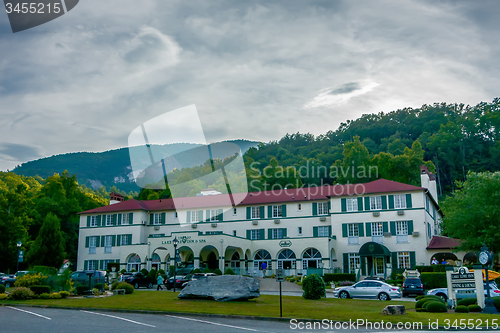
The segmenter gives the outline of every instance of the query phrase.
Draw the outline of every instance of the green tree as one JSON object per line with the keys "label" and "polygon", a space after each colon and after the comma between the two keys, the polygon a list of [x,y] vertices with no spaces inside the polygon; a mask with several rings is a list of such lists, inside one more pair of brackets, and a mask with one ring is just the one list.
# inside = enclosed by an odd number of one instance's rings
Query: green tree
{"label": "green tree", "polygon": [[465,250],[479,250],[484,242],[490,249],[497,254],[500,250],[500,222],[499,218],[500,214],[500,172],[484,172],[480,173],[468,172],[466,182],[457,182],[457,188],[451,196],[446,198],[442,204],[444,215],[443,223],[444,233],[448,236],[461,239],[463,242],[461,247]]}
{"label": "green tree", "polygon": [[39,265],[59,268],[62,264],[65,258],[65,244],[61,230],[59,218],[50,212],[46,217],[41,228],[38,236],[27,254],[27,260],[32,266]]}

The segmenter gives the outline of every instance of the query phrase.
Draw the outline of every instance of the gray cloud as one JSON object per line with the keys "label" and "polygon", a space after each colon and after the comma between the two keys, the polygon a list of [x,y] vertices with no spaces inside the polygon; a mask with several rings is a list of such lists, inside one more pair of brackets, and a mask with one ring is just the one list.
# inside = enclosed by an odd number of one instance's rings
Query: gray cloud
{"label": "gray cloud", "polygon": [[358,84],[360,83],[352,82],[351,83],[347,83],[329,92],[329,94],[333,95],[337,95],[350,93],[354,91],[362,89],[360,88],[362,87]]}
{"label": "gray cloud", "polygon": [[37,158],[41,156],[39,152],[38,148],[32,146],[28,146],[20,144],[8,143],[0,143],[0,155],[4,155],[7,159],[11,160],[20,161],[24,161],[33,159]]}

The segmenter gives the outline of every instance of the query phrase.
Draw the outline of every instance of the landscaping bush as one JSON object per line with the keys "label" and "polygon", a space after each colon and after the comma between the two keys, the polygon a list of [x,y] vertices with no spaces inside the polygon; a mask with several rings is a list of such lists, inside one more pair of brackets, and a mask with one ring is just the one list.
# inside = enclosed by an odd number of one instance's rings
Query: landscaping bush
{"label": "landscaping bush", "polygon": [[426,298],[430,300],[439,301],[445,303],[443,299],[441,297],[434,295],[421,295],[416,297],[416,301],[418,301],[424,298]]}
{"label": "landscaping bush", "polygon": [[33,269],[34,272],[41,273],[41,274],[46,276],[55,275],[57,274],[57,269],[53,267],[43,266],[34,266]]}
{"label": "landscaping bush", "polygon": [[115,290],[119,282],[120,281],[114,281],[111,286],[110,289],[111,291]]}
{"label": "landscaping bush", "polygon": [[59,294],[60,294],[62,298],[66,298],[70,296],[71,295],[70,292],[66,291],[60,291]]}
{"label": "landscaping bush", "polygon": [[194,269],[192,273],[194,274],[197,273],[202,273],[201,269],[197,268],[195,269]]}
{"label": "landscaping bush", "polygon": [[472,312],[481,312],[482,310],[482,309],[479,305],[475,304],[472,304],[468,306],[469,311]]}
{"label": "landscaping bush", "polygon": [[447,287],[446,273],[437,272],[429,273],[431,272],[427,272],[425,273],[421,273],[420,278],[426,289],[445,288]]}
{"label": "landscaping bush", "polygon": [[455,307],[455,312],[458,313],[469,313],[469,308],[467,306],[461,305],[459,305]]}
{"label": "landscaping bush", "polygon": [[162,276],[166,274],[164,270],[163,269],[159,269],[158,272],[158,274],[161,274]]}
{"label": "landscaping bush", "polygon": [[500,297],[496,297],[492,298],[494,302],[494,305],[498,312],[499,311],[500,313]]}
{"label": "landscaping bush", "polygon": [[132,294],[134,292],[135,288],[130,284],[122,281],[117,284],[115,289],[123,289],[125,290],[125,294]]}
{"label": "landscaping bush", "polygon": [[92,290],[92,294],[95,296],[99,296],[100,294],[100,290],[96,288],[93,288]]}
{"label": "landscaping bush", "polygon": [[123,274],[124,273],[128,271],[126,269],[122,269],[122,271],[121,269],[119,273]]}
{"label": "landscaping bush", "polygon": [[8,295],[4,293],[0,293],[0,300],[4,300],[8,298]]}
{"label": "landscaping bush", "polygon": [[311,274],[304,278],[302,282],[302,289],[304,290],[303,297],[306,299],[319,299],[322,297],[326,297],[325,284],[322,278],[317,274]]}
{"label": "landscaping bush", "polygon": [[218,275],[222,275],[222,271],[221,270],[217,268],[217,269],[214,270],[214,273]]}
{"label": "landscaping bush", "polygon": [[27,274],[23,276],[16,278],[16,280],[14,284],[14,286],[19,287],[29,287],[33,285],[40,285],[45,284],[45,280],[47,279],[47,276],[45,276],[40,273],[35,273],[37,274]]}
{"label": "landscaping bush", "polygon": [[100,290],[98,291],[103,291],[104,289],[104,284],[102,283],[96,283],[94,286],[94,288]]}
{"label": "landscaping bush", "polygon": [[48,293],[43,293],[39,295],[39,298],[42,299],[50,299],[50,294]]}
{"label": "landscaping bush", "polygon": [[1,284],[0,285],[0,294],[6,293],[5,292],[5,285]]}
{"label": "landscaping bush", "polygon": [[118,263],[108,263],[106,269],[108,272],[112,272],[114,270],[111,268],[115,267],[115,272],[119,272],[120,264]]}
{"label": "landscaping bush", "polygon": [[154,269],[151,269],[147,276],[150,282],[154,284],[156,284],[157,273],[156,269],[152,268]]}
{"label": "landscaping bush", "polygon": [[145,276],[148,276],[149,273],[147,269],[144,268],[139,271]]}
{"label": "landscaping bush", "polygon": [[224,273],[224,275],[235,275],[235,273],[231,268],[227,268]]}
{"label": "landscaping bush", "polygon": [[415,269],[419,271],[420,273],[425,272],[434,272],[434,268],[433,267],[434,265],[430,266],[415,266]]}
{"label": "landscaping bush", "polygon": [[416,312],[426,312],[426,309],[424,308],[418,308],[417,307]]}
{"label": "landscaping bush", "polygon": [[31,286],[30,288],[35,294],[39,295],[43,293],[50,293],[50,287],[46,285],[33,285],[35,286]]}
{"label": "landscaping bush", "polygon": [[431,301],[426,303],[425,302],[425,306],[426,312],[437,313],[443,312],[447,312],[447,307],[443,302]]}
{"label": "landscaping bush", "polygon": [[325,283],[333,282],[346,281],[350,281],[355,282],[356,280],[356,275],[354,274],[340,273],[325,273],[323,278],[324,278]]}
{"label": "landscaping bush", "polygon": [[477,298],[470,297],[472,298],[464,298],[457,301],[457,305],[462,305],[467,306],[477,304]]}
{"label": "landscaping bush", "polygon": [[51,293],[50,295],[50,299],[61,299],[62,297],[62,295],[58,292],[54,292],[56,293]]}
{"label": "landscaping bush", "polygon": [[436,296],[432,295],[427,295],[418,300],[415,305],[415,309],[424,308],[426,308],[426,304],[430,302],[437,302],[441,303],[446,306],[443,300],[440,298]]}
{"label": "landscaping bush", "polygon": [[76,287],[76,294],[78,295],[82,295],[88,290],[88,286],[80,285]]}
{"label": "landscaping bush", "polygon": [[35,294],[29,288],[25,287],[17,287],[10,293],[9,298],[15,300],[26,300],[34,297]]}
{"label": "landscaping bush", "polygon": [[211,270],[209,268],[205,268],[202,272],[203,273],[211,273]]}

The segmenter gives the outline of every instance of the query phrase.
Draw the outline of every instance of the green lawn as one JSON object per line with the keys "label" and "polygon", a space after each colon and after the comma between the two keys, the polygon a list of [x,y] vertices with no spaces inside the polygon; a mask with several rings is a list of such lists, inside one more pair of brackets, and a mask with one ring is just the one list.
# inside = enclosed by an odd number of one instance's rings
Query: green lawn
{"label": "green lawn", "polygon": [[[207,300],[182,300],[177,298],[178,293],[146,291],[136,291],[132,294],[108,297],[104,298],[92,298],[78,299],[74,298],[54,300],[0,301],[0,305],[25,304],[47,306],[79,308],[110,309],[141,311],[140,310],[170,312],[210,314],[233,315],[264,317],[279,317],[279,296],[263,295],[259,298],[244,302],[218,302]],[[386,302],[361,300],[322,299],[317,301],[306,300],[301,297],[283,296],[283,317],[290,318],[319,319],[327,319],[337,321],[345,321],[361,319],[372,322],[386,321],[397,322],[422,322],[425,326],[430,321],[440,320],[440,325],[444,325],[444,318],[452,321],[456,319],[480,319],[484,320],[500,317],[484,314],[464,314],[446,313],[442,314],[418,313],[413,310],[415,303],[411,302],[393,301]],[[408,313],[404,316],[386,316],[381,314],[382,309],[389,304],[405,305]]]}

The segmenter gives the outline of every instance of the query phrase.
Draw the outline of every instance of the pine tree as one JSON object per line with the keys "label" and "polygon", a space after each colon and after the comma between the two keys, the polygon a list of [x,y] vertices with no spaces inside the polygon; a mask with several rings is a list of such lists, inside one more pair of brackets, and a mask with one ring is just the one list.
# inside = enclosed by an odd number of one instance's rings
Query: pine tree
{"label": "pine tree", "polygon": [[64,247],[65,249],[65,244],[61,230],[60,221],[54,214],[49,213],[46,217],[35,241],[27,254],[27,260],[32,266],[36,265],[40,265],[59,268],[62,264],[65,258]]}

